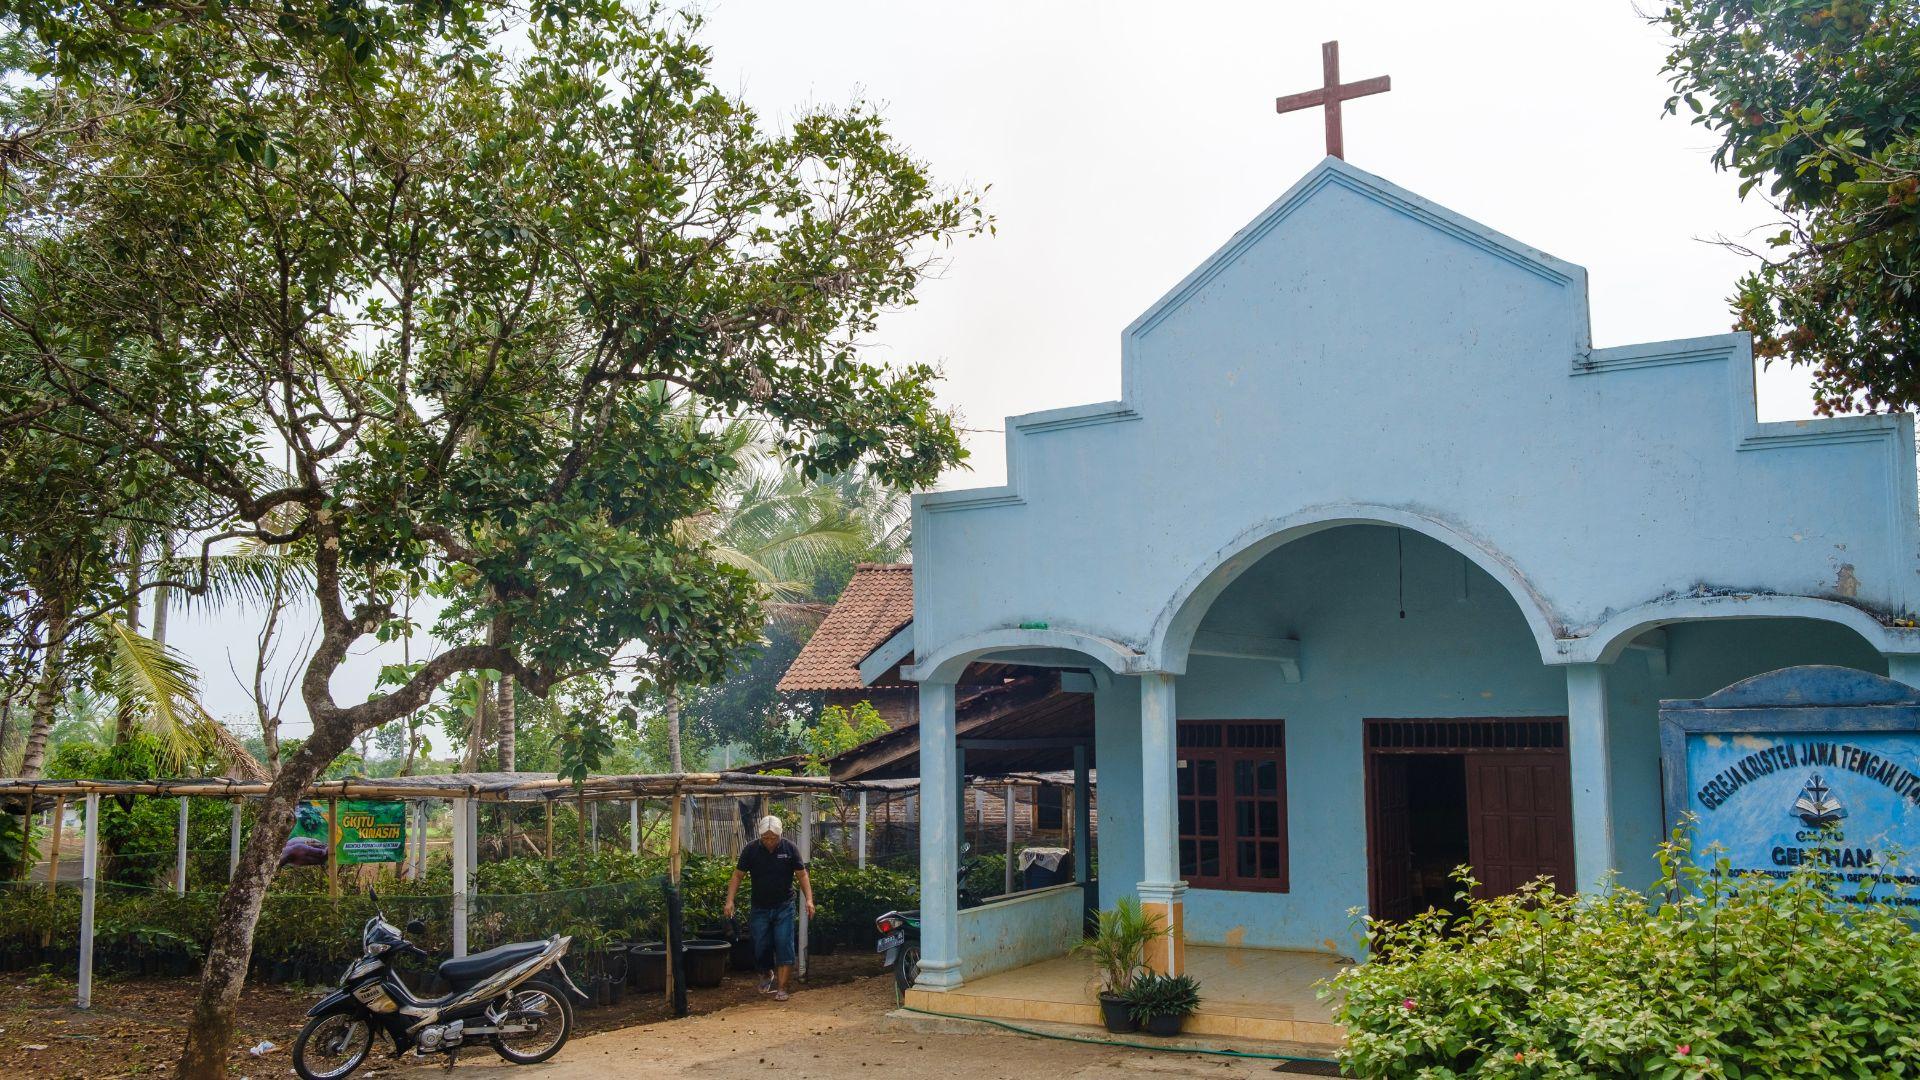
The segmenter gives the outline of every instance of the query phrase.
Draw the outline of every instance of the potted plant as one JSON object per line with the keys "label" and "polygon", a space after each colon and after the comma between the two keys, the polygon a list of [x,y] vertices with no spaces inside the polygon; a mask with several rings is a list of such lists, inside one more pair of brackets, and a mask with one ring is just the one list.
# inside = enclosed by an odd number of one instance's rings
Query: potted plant
{"label": "potted plant", "polygon": [[1098,972],[1101,1008],[1106,1029],[1113,1034],[1135,1031],[1137,1023],[1124,995],[1143,973],[1145,947],[1167,933],[1157,918],[1147,915],[1134,898],[1122,898],[1111,908],[1098,912],[1094,934],[1074,947],[1074,954],[1093,960]]}
{"label": "potted plant", "polygon": [[1178,1035],[1186,1017],[1195,1012],[1200,1004],[1197,982],[1188,975],[1172,975],[1148,974],[1135,979],[1122,995],[1127,1004],[1131,1018],[1150,1035],[1167,1036]]}

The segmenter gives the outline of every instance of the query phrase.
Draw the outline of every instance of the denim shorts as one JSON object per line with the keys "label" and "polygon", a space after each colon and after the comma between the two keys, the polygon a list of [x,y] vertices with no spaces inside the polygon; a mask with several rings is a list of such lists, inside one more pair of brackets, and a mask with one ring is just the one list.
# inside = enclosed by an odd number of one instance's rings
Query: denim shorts
{"label": "denim shorts", "polygon": [[763,972],[794,964],[796,947],[794,906],[789,903],[776,908],[753,908],[750,913],[750,924],[756,967]]}

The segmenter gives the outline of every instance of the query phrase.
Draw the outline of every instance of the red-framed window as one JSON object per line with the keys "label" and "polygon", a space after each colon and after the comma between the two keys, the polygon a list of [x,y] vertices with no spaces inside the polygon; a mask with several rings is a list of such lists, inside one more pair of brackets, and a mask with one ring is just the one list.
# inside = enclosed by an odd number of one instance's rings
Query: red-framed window
{"label": "red-framed window", "polygon": [[1177,791],[1179,811],[1179,838],[1181,875],[1191,886],[1244,891],[1288,891],[1288,858],[1284,722],[1274,720],[1180,720],[1178,727]]}

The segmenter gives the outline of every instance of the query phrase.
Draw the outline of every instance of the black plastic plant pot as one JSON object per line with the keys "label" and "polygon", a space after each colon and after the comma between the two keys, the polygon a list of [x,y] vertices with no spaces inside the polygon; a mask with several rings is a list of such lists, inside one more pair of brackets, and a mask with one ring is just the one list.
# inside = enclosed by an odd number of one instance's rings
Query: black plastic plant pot
{"label": "black plastic plant pot", "polygon": [[1179,1035],[1183,1028],[1185,1017],[1180,1015],[1154,1014],[1149,1016],[1143,1026],[1145,1032],[1152,1035],[1166,1037]]}
{"label": "black plastic plant pot", "polygon": [[1123,998],[1103,991],[1099,996],[1103,1022],[1108,1033],[1123,1034],[1138,1031],[1138,1025],[1132,1015],[1130,1006]]}
{"label": "black plastic plant pot", "polygon": [[756,959],[751,936],[747,935],[734,939],[731,948],[731,968],[736,971],[747,972],[756,970]]}
{"label": "black plastic plant pot", "polygon": [[629,950],[628,973],[630,987],[640,993],[657,993],[665,990],[667,971],[667,954],[665,944],[661,942],[650,942],[634,946]]}
{"label": "black plastic plant pot", "polygon": [[693,939],[685,942],[684,953],[688,986],[700,988],[713,988],[722,985],[731,952],[733,947],[731,942],[715,939]]}

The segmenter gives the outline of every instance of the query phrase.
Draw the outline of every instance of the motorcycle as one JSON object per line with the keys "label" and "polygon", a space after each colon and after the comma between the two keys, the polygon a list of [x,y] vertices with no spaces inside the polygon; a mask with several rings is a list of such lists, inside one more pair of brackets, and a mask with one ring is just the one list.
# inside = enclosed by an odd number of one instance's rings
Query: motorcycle
{"label": "motorcycle", "polygon": [[[338,1080],[351,1074],[371,1056],[376,1032],[385,1034],[395,1055],[445,1053],[450,1067],[463,1047],[485,1042],[503,1059],[516,1064],[534,1064],[554,1057],[569,1039],[573,1025],[572,1007],[565,994],[587,1001],[560,963],[572,939],[558,934],[544,941],[513,943],[439,964],[438,975],[452,989],[440,998],[416,998],[392,966],[404,956],[431,960],[380,913],[377,893],[370,892],[377,913],[362,929],[363,956],[348,967],[337,989],[307,1012],[309,1019],[292,1046],[293,1066],[301,1080]],[[424,934],[424,922],[408,922],[406,934]]]}
{"label": "motorcycle", "polygon": [[[895,977],[896,1004],[904,1004],[905,994],[917,980],[920,958],[920,911],[916,909],[907,911],[889,911],[875,919],[875,927],[878,937],[875,952],[884,954],[883,968],[891,970]],[[957,873],[958,908],[965,909],[981,906],[982,900],[968,887],[968,878],[979,863],[979,859],[963,859]],[[962,847],[963,855],[972,849],[969,844]]]}

